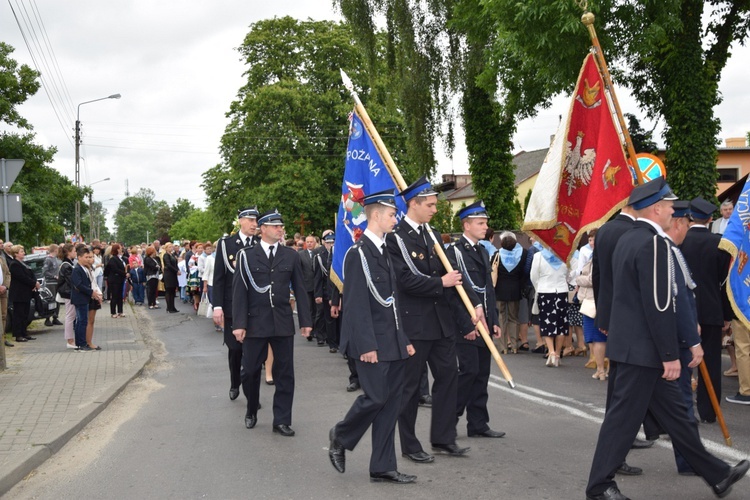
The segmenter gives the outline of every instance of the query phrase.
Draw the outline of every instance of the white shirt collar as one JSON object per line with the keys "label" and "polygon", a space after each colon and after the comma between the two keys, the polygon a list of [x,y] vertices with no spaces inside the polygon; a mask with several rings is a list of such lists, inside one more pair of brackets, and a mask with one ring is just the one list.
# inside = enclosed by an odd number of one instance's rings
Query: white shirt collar
{"label": "white shirt collar", "polygon": [[368,237],[375,245],[382,254],[383,251],[382,246],[385,242],[384,239],[377,235],[368,228],[364,230],[364,235]]}
{"label": "white shirt collar", "polygon": [[245,244],[245,242],[248,238],[252,238],[251,236],[245,235],[241,230],[237,233],[240,238],[243,245]]}
{"label": "white shirt collar", "polygon": [[463,237],[470,243],[471,243],[473,247],[474,246],[478,243],[475,241],[473,241],[473,239],[465,233],[463,233]]}
{"label": "white shirt collar", "polygon": [[634,221],[637,219],[633,216],[627,213],[621,212],[621,215],[625,216],[629,218]]}
{"label": "white shirt collar", "polygon": [[707,228],[707,225],[701,224],[692,224],[689,229],[696,228]]}
{"label": "white shirt collar", "polygon": [[638,218],[637,221],[642,221],[647,223],[654,227],[659,235],[663,237],[667,237],[667,236],[663,229],[656,223],[655,222],[645,218]]}
{"label": "white shirt collar", "polygon": [[408,217],[408,215],[406,215],[402,218],[416,231],[420,226],[421,225],[417,223]]}
{"label": "white shirt collar", "polygon": [[274,247],[274,254],[275,256],[278,250],[276,247],[278,246],[278,241],[277,243],[272,245],[268,243],[261,239],[260,244],[262,249],[267,257],[269,256],[269,252],[271,247]]}

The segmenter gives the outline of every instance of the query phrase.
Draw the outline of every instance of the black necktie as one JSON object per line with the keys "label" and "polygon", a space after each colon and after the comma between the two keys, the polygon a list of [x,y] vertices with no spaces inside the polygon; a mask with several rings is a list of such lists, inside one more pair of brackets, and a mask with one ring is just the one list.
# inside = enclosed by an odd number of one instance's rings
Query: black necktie
{"label": "black necktie", "polygon": [[418,231],[422,238],[427,248],[429,249],[431,245],[430,244],[428,240],[428,237],[426,228],[423,224],[418,227]]}
{"label": "black necktie", "polygon": [[270,246],[269,250],[269,254],[268,259],[269,259],[269,263],[272,264],[274,259],[274,246]]}
{"label": "black necktie", "polygon": [[244,240],[244,247],[246,247],[250,246],[251,238],[249,237]]}

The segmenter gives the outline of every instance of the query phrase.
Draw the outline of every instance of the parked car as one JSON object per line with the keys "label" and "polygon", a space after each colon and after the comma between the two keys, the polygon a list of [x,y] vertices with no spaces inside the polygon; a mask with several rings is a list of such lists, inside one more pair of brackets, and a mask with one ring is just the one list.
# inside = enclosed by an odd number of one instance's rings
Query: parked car
{"label": "parked car", "polygon": [[[43,275],[42,268],[47,254],[28,254],[24,259],[24,263],[31,268],[40,284],[39,292],[39,296],[41,300],[41,312],[37,309],[35,299],[32,297],[29,310],[28,323],[38,319],[44,319],[52,317],[57,308],[57,304],[55,298],[47,287]],[[7,332],[11,331],[13,309],[12,303],[8,302],[8,313],[5,331]]]}

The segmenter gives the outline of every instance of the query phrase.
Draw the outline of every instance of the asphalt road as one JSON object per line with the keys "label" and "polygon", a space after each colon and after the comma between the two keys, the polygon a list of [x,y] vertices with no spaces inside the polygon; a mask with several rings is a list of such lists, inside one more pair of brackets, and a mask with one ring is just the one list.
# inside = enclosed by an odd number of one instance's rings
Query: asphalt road
{"label": "asphalt road", "polygon": [[[348,370],[342,357],[297,337],[295,354],[296,388],[293,421],[296,437],[284,438],[271,432],[272,386],[262,386],[258,426],[251,430],[244,429],[245,397],[230,402],[225,347],[207,319],[141,309],[153,321],[152,346],[156,352],[154,364],[74,440],[10,492],[6,498],[83,498],[166,499],[171,498],[246,499],[442,498],[503,499],[582,499],[603,412],[606,383],[590,379],[592,371],[583,368],[584,358],[564,358],[561,368],[545,368],[542,355],[522,354],[505,356],[518,388],[509,389],[494,366],[489,401],[492,428],[508,432],[504,439],[467,438],[464,420],[459,425],[459,444],[472,447],[467,458],[438,457],[433,464],[417,465],[399,457],[399,470],[419,476],[416,485],[371,484],[368,479],[370,440],[367,434],[356,450],[347,454],[347,473],[339,474],[331,467],[327,454],[327,430],[346,413],[357,393],[346,393]],[[630,497],[690,500],[713,497],[702,479],[677,476],[669,440],[661,439],[652,449],[631,451],[627,462],[645,468],[643,477],[618,477],[619,488]],[[722,404],[735,448],[726,447],[717,424],[700,426],[703,439],[716,454],[733,464],[750,452],[750,407]],[[419,409],[418,434],[428,452],[429,409]],[[750,498],[750,478],[737,484],[731,498]],[[724,395],[736,393],[737,380],[725,378]]]}

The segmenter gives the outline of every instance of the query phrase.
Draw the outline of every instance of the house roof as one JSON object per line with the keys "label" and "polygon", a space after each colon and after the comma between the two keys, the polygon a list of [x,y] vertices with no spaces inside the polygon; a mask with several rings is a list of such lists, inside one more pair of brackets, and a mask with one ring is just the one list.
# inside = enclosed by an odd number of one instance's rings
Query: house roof
{"label": "house roof", "polygon": [[519,185],[520,183],[538,173],[546,157],[549,148],[546,148],[527,152],[523,151],[515,155],[512,161],[515,167],[515,186]]}
{"label": "house roof", "polygon": [[474,198],[476,196],[473,189],[472,182],[460,188],[448,190],[442,193],[445,195],[446,199],[450,201],[454,200],[458,200],[470,198]]}

